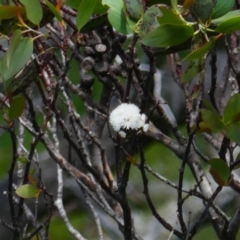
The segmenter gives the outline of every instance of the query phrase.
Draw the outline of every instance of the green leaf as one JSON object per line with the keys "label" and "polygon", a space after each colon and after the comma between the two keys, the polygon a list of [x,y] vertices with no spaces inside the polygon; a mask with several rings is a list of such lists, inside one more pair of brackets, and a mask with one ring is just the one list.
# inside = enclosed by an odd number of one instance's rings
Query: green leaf
{"label": "green leaf", "polygon": [[143,0],[123,0],[127,11],[130,16],[135,19],[138,20],[143,16],[145,7],[145,1]]}
{"label": "green leaf", "polygon": [[189,62],[187,66],[181,79],[181,81],[183,84],[187,84],[188,83],[192,80],[193,80],[193,78],[199,74],[199,65],[200,61],[199,59],[195,59],[195,60]]}
{"label": "green leaf", "polygon": [[212,176],[216,183],[220,185],[221,186],[228,186],[229,184],[229,180],[231,173],[229,168],[226,162],[221,159],[215,158],[208,161],[211,167],[210,166],[210,170],[209,170]]}
{"label": "green leaf", "polygon": [[[240,151],[235,159],[234,163],[239,161],[240,159]],[[238,163],[238,164],[234,166],[234,170],[235,170],[240,168],[240,163]]]}
{"label": "green leaf", "polygon": [[96,7],[95,5],[94,13],[92,14],[102,14],[107,13],[107,12],[109,8],[105,5],[106,6],[103,5],[101,0],[98,0],[97,3]]}
{"label": "green leaf", "polygon": [[214,133],[215,131],[215,133],[223,131],[225,127],[218,114],[215,114],[215,113],[205,109],[200,109],[200,110],[202,117],[203,120]]}
{"label": "green leaf", "polygon": [[15,31],[13,36],[12,37],[9,47],[5,55],[6,57],[6,63],[8,69],[10,63],[17,48],[19,44],[21,36],[22,36],[22,31],[18,29],[18,30]]}
{"label": "green leaf", "polygon": [[7,19],[9,19],[17,17],[17,15],[19,12],[22,16],[23,15],[26,13],[26,9],[24,7],[20,6],[0,6],[0,20]]}
{"label": "green leaf", "polygon": [[40,22],[43,16],[42,8],[39,0],[20,0],[20,2],[24,5],[26,9],[27,17],[33,24],[38,25],[39,25]]}
{"label": "green leaf", "polygon": [[25,164],[26,163],[30,162],[29,161],[26,157],[18,157],[17,160],[18,161]]}
{"label": "green leaf", "polygon": [[69,7],[74,9],[77,10],[79,6],[82,1],[83,0],[65,0],[65,4]]}
{"label": "green leaf", "polygon": [[88,22],[81,30],[81,33],[86,33],[93,30],[97,29],[99,26],[103,26],[104,24],[108,24],[109,22],[108,23],[108,18],[107,14],[104,14],[97,16],[93,18],[89,21]]}
{"label": "green leaf", "polygon": [[219,24],[223,22],[232,18],[240,16],[240,10],[234,10],[229,12],[223,16],[219,18],[215,19],[212,20],[212,23],[217,24]]}
{"label": "green leaf", "polygon": [[29,184],[26,184],[22,185],[16,189],[16,193],[19,197],[26,198],[34,198],[38,197],[38,196],[41,192],[42,191],[35,186],[36,185]]}
{"label": "green leaf", "polygon": [[232,124],[228,124],[226,127],[226,136],[232,141],[236,143],[240,143],[240,123],[230,123]]}
{"label": "green leaf", "polygon": [[235,2],[234,0],[217,0],[216,6],[215,7],[211,18],[213,19],[218,18],[223,16],[229,12],[231,11],[234,6]]}
{"label": "green leaf", "polygon": [[208,52],[214,45],[217,38],[218,37],[212,37],[208,40],[210,41],[204,44],[204,45],[197,49],[191,52],[185,59],[186,60],[191,60],[198,59],[204,57],[204,55],[208,53]]}
{"label": "green leaf", "polygon": [[24,110],[25,106],[25,98],[23,96],[19,96],[19,97],[14,98],[11,104],[8,112],[8,116],[10,120],[14,120],[20,117],[22,114]]}
{"label": "green leaf", "polygon": [[234,32],[240,29],[240,23],[239,25],[240,20],[240,16],[235,16],[237,17],[233,17],[219,24],[219,26],[214,30],[217,32],[223,33],[226,34],[233,32]]}
{"label": "green leaf", "polygon": [[133,32],[129,25],[129,24],[123,12],[123,1],[122,1],[103,0],[102,0],[102,4],[105,5],[107,5],[109,8],[108,19],[113,28],[117,29],[115,30],[117,31],[124,34],[128,34]]}
{"label": "green leaf", "polygon": [[191,37],[192,37],[194,33],[194,29],[190,26],[186,25],[181,25],[165,24],[158,27],[148,34],[142,39],[142,43],[145,45],[152,47],[164,47],[175,46],[185,41]]}
{"label": "green leaf", "polygon": [[53,51],[54,48],[50,48],[40,54],[29,62],[17,75],[13,78],[8,87],[8,89],[12,96],[15,96],[25,91],[33,81],[37,79],[39,71],[38,65],[38,61],[42,62],[42,66],[45,65],[48,60],[52,55]]}
{"label": "green leaf", "polygon": [[160,6],[159,8],[162,13],[163,14],[159,17],[158,18],[158,23],[159,21],[160,25],[166,24],[183,25],[181,24],[185,25],[188,23],[182,19],[176,12],[171,9],[168,8],[170,7],[164,6]]}
{"label": "green leaf", "polygon": [[88,22],[94,11],[95,7],[97,3],[97,0],[90,0],[92,1],[86,0],[82,0],[78,8],[77,18],[76,19],[76,23],[78,31],[80,31],[83,26]]}
{"label": "green leaf", "polygon": [[205,23],[210,20],[212,14],[216,4],[216,0],[194,0],[194,2],[190,8],[190,11],[193,17],[198,21]]}
{"label": "green leaf", "polygon": [[24,38],[20,40],[19,44],[12,57],[11,60],[9,67],[7,67],[7,62],[5,58],[2,58],[0,62],[1,66],[1,74],[4,81],[5,81],[11,78],[23,68],[23,67],[29,60],[33,51],[33,39],[31,38]]}
{"label": "green leaf", "polygon": [[64,21],[63,20],[61,15],[57,10],[54,5],[47,0],[45,0],[46,5],[47,5],[50,10],[58,20],[60,22]]}
{"label": "green leaf", "polygon": [[162,14],[162,13],[159,8],[158,5],[154,5],[147,9],[147,10],[144,14],[141,22],[139,28],[139,36],[142,38],[148,33],[152,31],[154,29],[159,26],[159,24],[157,20],[157,16],[161,16]]}
{"label": "green leaf", "polygon": [[172,8],[176,11],[178,11],[178,6],[177,8],[178,1],[176,0],[171,0],[171,4]]}
{"label": "green leaf", "polygon": [[240,94],[235,94],[229,99],[227,104],[224,110],[223,115],[223,120],[225,124],[227,124],[232,121],[233,121],[236,114],[240,113]]}
{"label": "green leaf", "polygon": [[212,112],[216,115],[218,115],[218,112],[217,111],[209,101],[205,99],[202,100],[202,101],[204,108]]}

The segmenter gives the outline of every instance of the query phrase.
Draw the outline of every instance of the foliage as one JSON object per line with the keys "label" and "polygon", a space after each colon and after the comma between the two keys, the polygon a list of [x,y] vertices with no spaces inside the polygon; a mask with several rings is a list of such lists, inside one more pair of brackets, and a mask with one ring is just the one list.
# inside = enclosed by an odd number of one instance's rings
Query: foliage
{"label": "foliage", "polygon": [[[3,87],[0,94],[1,104],[1,130],[10,137],[12,158],[9,165],[5,199],[8,203],[11,222],[6,221],[7,217],[0,214],[0,223],[12,233],[14,239],[48,239],[50,224],[56,222],[55,207],[64,225],[74,239],[97,238],[102,239],[104,234],[112,239],[120,236],[127,240],[140,239],[143,234],[146,239],[161,238],[167,234],[180,239],[194,239],[207,217],[211,222],[211,226],[220,240],[236,239],[240,225],[239,208],[228,218],[222,206],[216,199],[225,190],[239,195],[240,187],[236,171],[239,167],[240,121],[240,76],[238,68],[238,33],[240,29],[240,4],[232,0],[187,0],[183,1],[139,0],[15,0],[9,1],[1,0],[0,5],[0,31],[1,41],[0,74]],[[178,118],[161,95],[161,72],[156,65],[161,57],[168,59],[168,70],[184,96],[183,103],[177,102],[179,111],[184,113]],[[67,211],[67,201],[71,205],[77,199],[88,206],[83,215],[95,222],[95,230],[90,235],[84,228],[78,229]],[[166,230],[158,229],[156,234],[133,222],[136,206],[146,209],[149,223],[154,219]],[[175,208],[171,219],[164,217],[155,202],[166,201],[162,186],[173,192]],[[226,67],[221,77],[222,83],[218,86],[217,60],[223,41],[225,45]],[[202,201],[204,206],[198,204],[191,219],[187,210],[187,202],[195,198]],[[119,230],[101,221],[106,214],[118,224]],[[69,198],[63,187],[69,180],[78,185],[70,184],[72,194]],[[211,150],[202,151],[197,142],[200,137]],[[49,158],[46,166],[39,153],[45,153]],[[210,58],[210,71],[205,69]],[[31,206],[32,198],[35,202],[35,210]],[[170,89],[171,96],[176,94]],[[74,206],[78,211],[81,207]]]}

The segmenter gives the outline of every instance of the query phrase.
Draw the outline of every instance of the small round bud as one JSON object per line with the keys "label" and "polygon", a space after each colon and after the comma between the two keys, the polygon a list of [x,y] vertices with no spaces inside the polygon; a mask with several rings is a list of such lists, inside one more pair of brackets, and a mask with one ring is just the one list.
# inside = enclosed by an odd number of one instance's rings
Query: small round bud
{"label": "small round bud", "polygon": [[108,66],[109,66],[107,62],[98,62],[100,63],[96,63],[95,66],[96,71],[100,73],[103,73],[108,71]]}
{"label": "small round bud", "polygon": [[98,44],[95,46],[95,50],[100,53],[104,53],[105,52],[107,48],[106,45],[102,44]]}
{"label": "small round bud", "polygon": [[87,47],[86,45],[85,50],[86,55],[90,55],[91,56],[95,55],[95,52],[93,48],[88,46]]}
{"label": "small round bud", "polygon": [[92,69],[94,67],[95,63],[95,61],[92,57],[88,56],[89,57],[84,58],[81,64],[81,67],[87,71]]}
{"label": "small round bud", "polygon": [[81,79],[80,86],[84,88],[91,88],[94,83],[94,77],[92,75],[86,74],[81,74]]}

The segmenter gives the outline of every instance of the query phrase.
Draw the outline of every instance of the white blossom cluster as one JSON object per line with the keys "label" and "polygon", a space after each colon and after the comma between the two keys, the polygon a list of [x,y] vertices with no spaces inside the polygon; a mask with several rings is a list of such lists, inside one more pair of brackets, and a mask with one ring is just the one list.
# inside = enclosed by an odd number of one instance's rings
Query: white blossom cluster
{"label": "white blossom cluster", "polygon": [[135,104],[123,103],[122,103],[111,112],[110,116],[109,121],[114,130],[123,138],[125,138],[128,130],[137,131],[137,133],[144,132],[148,131],[149,124],[146,123],[147,118],[145,114],[141,114],[139,109]]}

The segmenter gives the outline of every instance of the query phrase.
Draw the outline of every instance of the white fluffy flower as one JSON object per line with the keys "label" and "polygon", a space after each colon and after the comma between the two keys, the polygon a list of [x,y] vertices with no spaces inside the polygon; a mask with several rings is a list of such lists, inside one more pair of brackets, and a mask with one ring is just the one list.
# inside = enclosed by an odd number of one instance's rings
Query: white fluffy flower
{"label": "white fluffy flower", "polygon": [[126,134],[125,130],[134,130],[139,132],[144,131],[145,133],[148,129],[148,124],[146,124],[146,119],[147,119],[145,114],[140,114],[140,109],[135,105],[134,104],[122,103],[116,108],[111,112],[109,121],[115,131],[118,132],[121,137],[125,138]]}

